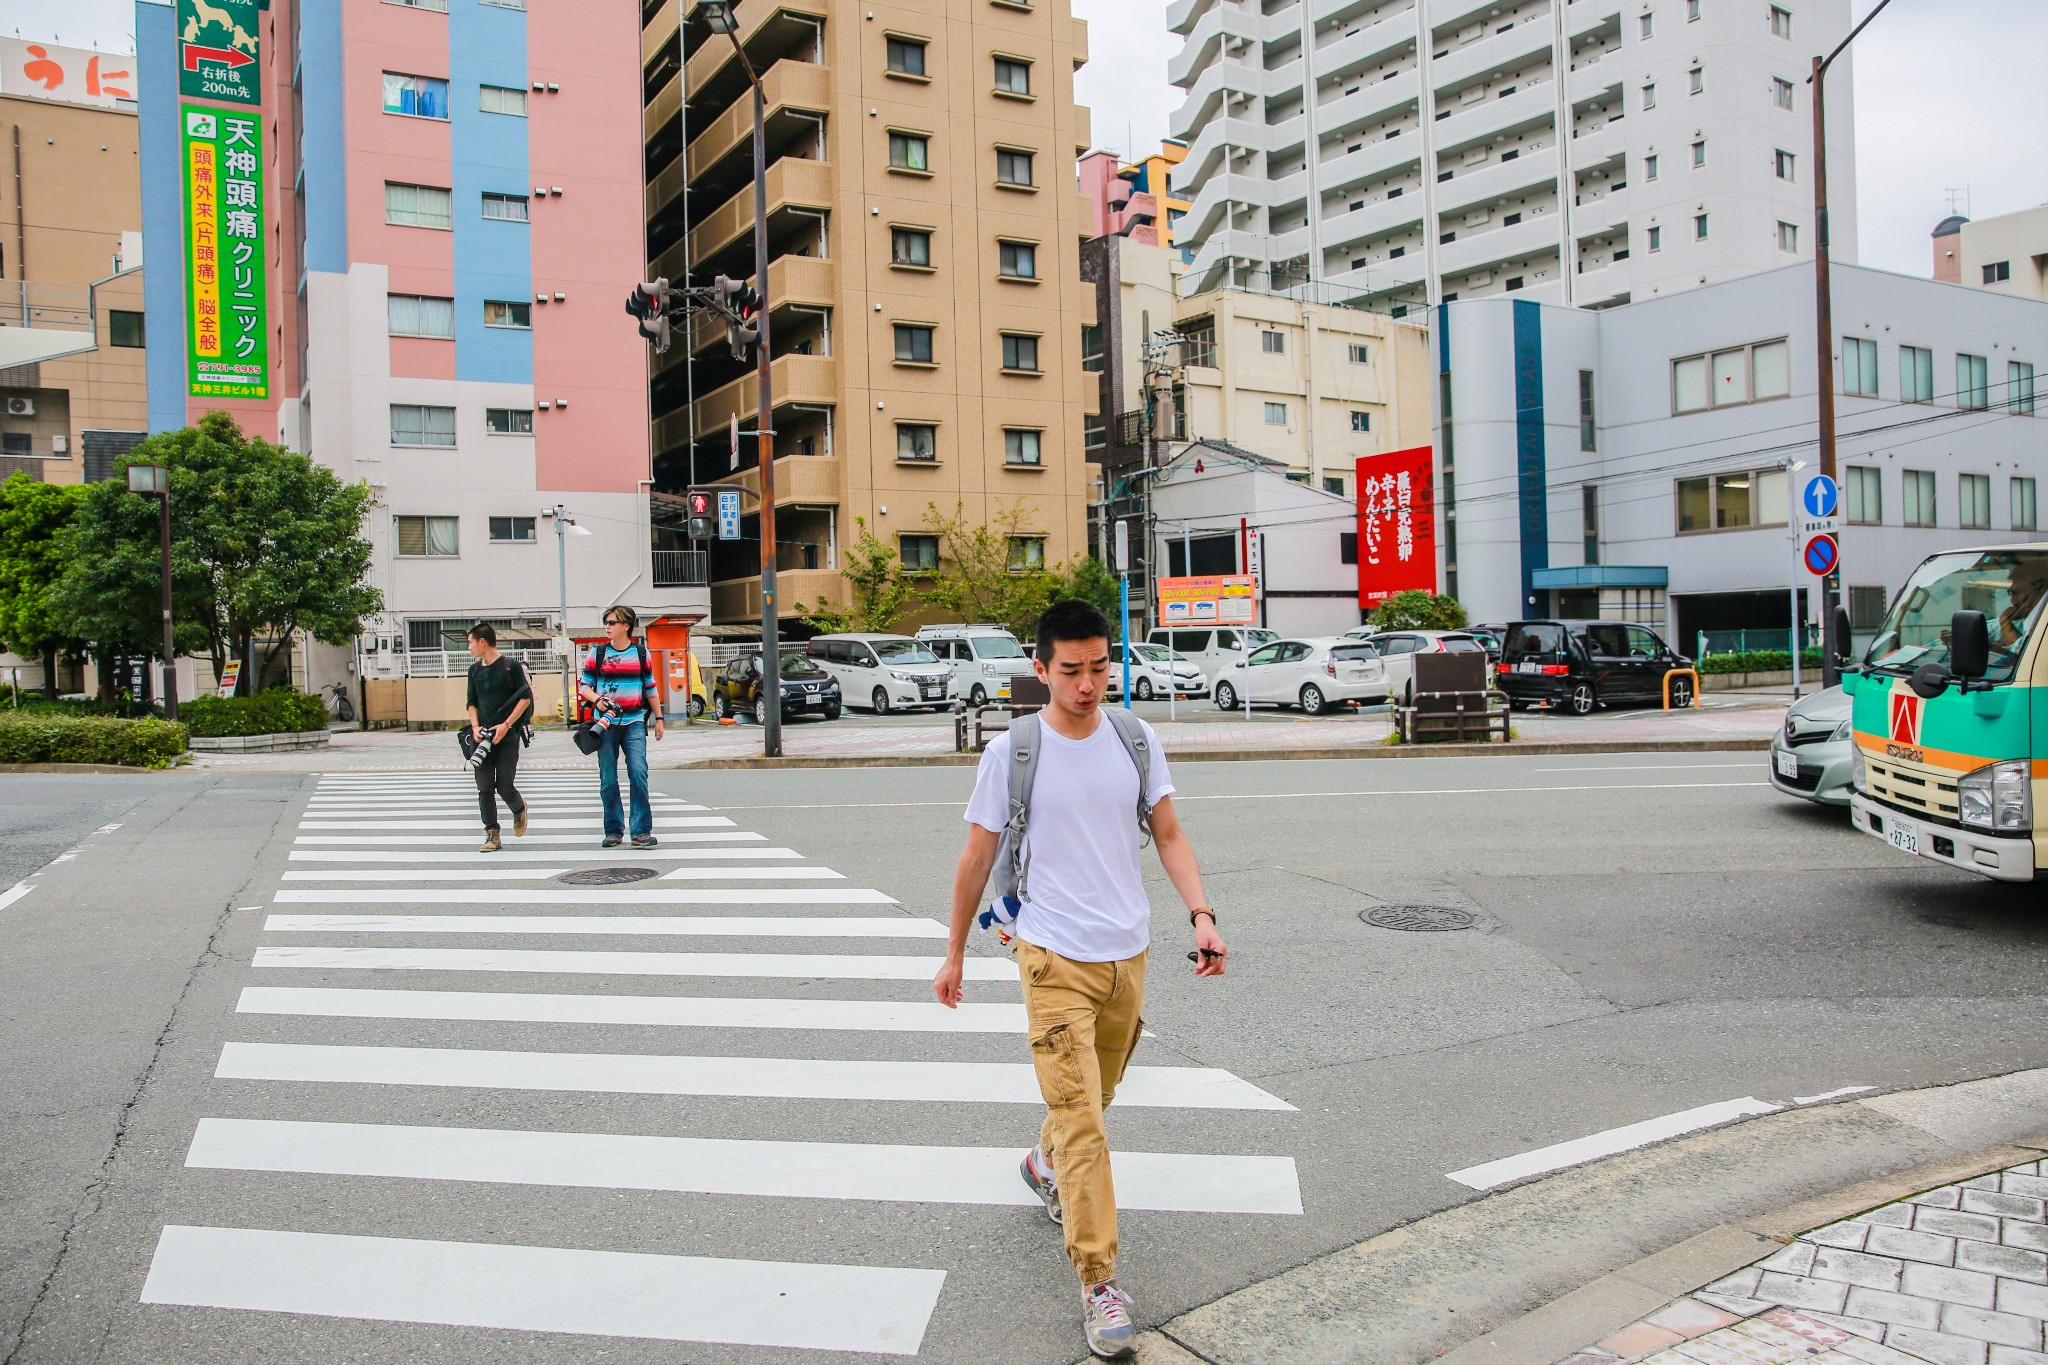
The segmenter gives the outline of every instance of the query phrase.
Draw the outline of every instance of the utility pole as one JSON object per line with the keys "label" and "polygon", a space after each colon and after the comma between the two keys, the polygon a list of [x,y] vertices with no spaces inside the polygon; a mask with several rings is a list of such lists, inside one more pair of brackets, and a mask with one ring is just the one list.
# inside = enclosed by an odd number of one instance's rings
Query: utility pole
{"label": "utility pole", "polygon": [[573,728],[575,721],[575,690],[572,684],[572,671],[574,659],[574,645],[569,631],[568,600],[566,577],[566,544],[567,524],[564,504],[555,504],[553,512],[558,542],[558,570],[560,597],[559,627],[561,636],[560,650],[563,693],[563,721],[565,729]]}

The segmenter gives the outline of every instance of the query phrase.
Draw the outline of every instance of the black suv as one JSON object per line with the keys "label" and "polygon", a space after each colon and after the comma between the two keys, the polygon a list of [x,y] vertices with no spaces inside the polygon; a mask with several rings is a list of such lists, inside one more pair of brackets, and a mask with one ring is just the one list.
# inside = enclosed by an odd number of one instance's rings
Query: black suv
{"label": "black suv", "polygon": [[[815,713],[827,720],[837,720],[842,713],[842,697],[838,683],[796,646],[785,645],[781,658],[781,715],[785,717]],[[757,653],[733,660],[716,677],[712,691],[713,713],[720,719],[730,718],[736,712],[748,712],[758,719],[762,677],[762,656]]]}
{"label": "black suv", "polygon": [[[1515,709],[1558,708],[1583,717],[1602,705],[1664,705],[1666,674],[1694,667],[1691,660],[1676,653],[1657,633],[1639,624],[1613,621],[1547,620],[1511,622],[1506,626],[1496,683]],[[1674,708],[1692,705],[1695,682],[1688,676],[1670,681],[1670,703]]]}

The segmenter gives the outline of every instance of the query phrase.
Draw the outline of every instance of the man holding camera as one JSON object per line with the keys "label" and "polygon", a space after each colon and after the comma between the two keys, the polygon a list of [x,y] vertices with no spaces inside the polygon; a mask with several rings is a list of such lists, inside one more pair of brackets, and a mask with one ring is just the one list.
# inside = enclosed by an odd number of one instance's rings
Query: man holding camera
{"label": "man holding camera", "polygon": [[625,755],[630,791],[630,835],[634,849],[654,848],[658,841],[653,833],[646,750],[649,717],[658,741],[666,733],[659,705],[659,694],[646,646],[633,638],[638,616],[630,607],[619,605],[607,609],[604,618],[610,638],[592,649],[585,661],[579,695],[607,717],[597,753],[604,826],[603,848],[616,848],[629,831],[621,801],[617,769],[620,753]]}
{"label": "man holding camera", "polygon": [[468,632],[468,649],[475,660],[468,670],[466,703],[472,739],[480,744],[488,738],[491,747],[480,760],[473,761],[485,836],[479,852],[497,852],[502,848],[496,797],[501,795],[513,812],[515,837],[526,834],[528,822],[526,802],[516,788],[516,767],[523,740],[521,720],[532,706],[531,684],[522,665],[497,650],[493,625],[480,622]]}

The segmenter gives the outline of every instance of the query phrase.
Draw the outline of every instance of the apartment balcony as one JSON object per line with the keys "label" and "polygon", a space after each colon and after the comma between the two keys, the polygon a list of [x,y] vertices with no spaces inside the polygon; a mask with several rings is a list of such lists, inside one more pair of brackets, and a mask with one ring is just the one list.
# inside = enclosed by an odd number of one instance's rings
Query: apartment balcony
{"label": "apartment balcony", "polygon": [[1342,272],[1331,277],[1332,284],[1357,290],[1361,293],[1378,294],[1411,287],[1421,283],[1427,276],[1427,257],[1420,248],[1414,248],[1404,257],[1374,261],[1364,269]]}
{"label": "apartment balcony", "polygon": [[[739,39],[755,69],[764,71],[785,55],[801,50],[810,60],[834,8],[830,0],[776,0],[772,3],[737,4],[732,11],[739,21]],[[748,85],[730,39],[714,35],[713,40],[704,42],[685,62],[684,80],[675,84],[692,92],[692,105],[721,109],[747,92]],[[683,24],[687,24],[698,15],[699,0],[684,0]]]}
{"label": "apartment balcony", "polygon": [[[770,261],[767,294],[770,306],[771,339],[786,337],[785,327],[796,318],[785,319],[785,310],[792,308],[831,309],[837,296],[837,261],[808,256],[783,255]],[[725,343],[729,325],[715,314],[702,313],[696,333],[687,340],[688,352],[693,355]]]}
{"label": "apartment balcony", "polygon": [[679,0],[663,0],[652,15],[642,23],[642,65],[643,69],[651,62],[659,49],[670,37],[676,35],[679,27]]}
{"label": "apartment balcony", "polygon": [[1437,186],[1435,197],[1439,213],[1448,216],[1524,191],[1553,186],[1557,181],[1555,149],[1548,148],[1525,153],[1511,161],[1489,163],[1458,174]]}
{"label": "apartment balcony", "polygon": [[1629,221],[1629,192],[1624,189],[1595,197],[1584,198],[1572,209],[1572,228],[1574,237],[1581,240],[1604,235],[1620,230],[1625,231]]}
{"label": "apartment balcony", "polygon": [[[1233,205],[1264,207],[1282,202],[1277,198],[1275,183],[1256,176],[1241,174],[1219,174],[1205,181],[1175,233],[1178,240],[1199,240],[1207,238],[1215,230],[1229,227],[1229,216]],[[1305,172],[1297,172],[1290,180],[1306,186]]]}
{"label": "apartment balcony", "polygon": [[95,302],[90,286],[0,279],[0,369],[29,364],[96,349]]}
{"label": "apartment balcony", "polygon": [[[832,79],[826,67],[803,62],[782,60],[765,73],[762,84],[766,95],[770,157],[793,137],[813,132],[831,107]],[[749,99],[736,101],[689,142],[685,158],[691,178],[701,177],[735,154],[751,157],[753,102]],[[743,177],[751,174],[751,162],[737,169]]]}
{"label": "apartment balcony", "polygon": [[1492,34],[1431,62],[1431,76],[1437,90],[1457,86],[1505,67],[1512,67],[1537,54],[1549,52],[1552,44],[1552,28],[1547,22],[1517,23],[1509,32]]}
{"label": "apartment balcony", "polygon": [[657,588],[704,587],[709,585],[708,553],[704,551],[670,550],[652,550],[652,586]]}
{"label": "apartment balcony", "polygon": [[1510,226],[1476,230],[1468,235],[1462,231],[1457,241],[1439,246],[1437,257],[1439,275],[1447,279],[1505,261],[1557,250],[1559,246],[1560,220],[1556,213],[1545,213]]}
{"label": "apartment balcony", "polygon": [[1167,7],[1166,16],[1169,31],[1185,35],[1195,22],[1212,8],[1233,5],[1237,0],[1173,0]]}
{"label": "apartment balcony", "polygon": [[[840,371],[834,357],[790,354],[774,359],[771,369],[777,411],[791,404],[827,407],[837,405]],[[705,438],[725,432],[731,419],[736,416],[744,422],[752,421],[758,406],[758,372],[753,371],[707,394],[700,394],[696,403],[695,436]],[[682,424],[683,414],[678,412],[658,423],[654,448],[663,451],[690,439]],[[662,430],[670,422],[679,429]]]}
{"label": "apartment balcony", "polygon": [[1568,158],[1571,169],[1577,173],[1620,158],[1625,154],[1626,123],[1616,119],[1602,126],[1578,131],[1571,139]]}
{"label": "apartment balcony", "polygon": [[1305,256],[1310,252],[1311,234],[1309,225],[1305,223],[1281,233],[1267,235],[1269,259],[1273,261],[1288,261]]}
{"label": "apartment balcony", "polygon": [[[766,194],[771,222],[794,206],[822,214],[828,212],[835,196],[836,175],[830,163],[786,157],[768,168]],[[752,232],[754,220],[754,196],[752,183],[743,186],[701,222],[689,235],[692,260],[703,263]],[[679,271],[670,278],[680,278]]]}
{"label": "apartment balcony", "polygon": [[[1184,160],[1171,171],[1171,179],[1179,186],[1197,188],[1206,181],[1214,169],[1213,164],[1219,156],[1226,156],[1231,148],[1261,152],[1269,149],[1269,126],[1253,118],[1224,116],[1210,120],[1190,146]],[[1300,119],[1289,121],[1298,125]]]}
{"label": "apartment balcony", "polygon": [[1567,88],[1571,104],[1575,107],[1596,99],[1607,99],[1610,108],[1620,108],[1623,100],[1624,72],[1618,53],[1604,55],[1596,65],[1582,58],[1578,67],[1567,74]]}
{"label": "apartment balcony", "polygon": [[[1413,5],[1403,11],[1380,19],[1351,34],[1347,34],[1315,50],[1310,59],[1311,69],[1317,79],[1357,63],[1365,63],[1413,49],[1416,31]],[[1379,79],[1380,73],[1377,68],[1364,72],[1367,79]]]}
{"label": "apartment balcony", "polygon": [[[838,459],[819,456],[778,455],[775,464],[776,497],[778,506],[786,510],[798,507],[836,507],[841,503],[844,472]],[[747,493],[742,505],[750,508],[759,506],[759,470],[755,466],[721,480],[724,484],[740,486]]]}
{"label": "apartment balcony", "polygon": [[1210,117],[1209,108],[1219,97],[1226,100],[1224,107],[1228,113],[1228,96],[1255,98],[1286,94],[1300,88],[1304,73],[1303,61],[1298,57],[1272,70],[1241,58],[1225,56],[1203,71],[1189,88],[1189,95],[1171,117],[1170,129],[1173,136],[1187,138],[1195,127]]}
{"label": "apartment balcony", "polygon": [[1087,21],[1075,18],[1071,19],[1072,67],[1077,70],[1086,65],[1089,60],[1089,29]]}
{"label": "apartment balcony", "polygon": [[1208,10],[1192,26],[1181,49],[1169,60],[1168,73],[1170,83],[1177,85],[1188,79],[1234,41],[1250,44],[1259,41],[1263,25],[1260,15],[1223,2]]}
{"label": "apartment balcony", "polygon": [[1419,106],[1420,72],[1412,67],[1388,79],[1376,74],[1354,93],[1342,95],[1318,107],[1315,122],[1321,133],[1330,136],[1347,127],[1359,127],[1384,118],[1390,113]]}
{"label": "apartment balcony", "polygon": [[[779,616],[787,621],[795,604],[822,600],[834,601],[843,600],[846,589],[845,578],[836,570],[794,568],[782,562],[783,556],[778,553],[778,572]],[[713,584],[711,590],[712,619],[717,622],[758,621],[761,616],[761,583],[759,575],[741,579],[722,580]],[[792,563],[804,562],[793,553],[790,557]],[[802,547],[790,546],[793,552]]]}
{"label": "apartment balcony", "polygon": [[1419,189],[1390,200],[1382,199],[1367,203],[1364,208],[1340,213],[1325,220],[1321,233],[1324,250],[1338,251],[1388,235],[1403,227],[1419,223],[1424,216],[1425,198]]}
{"label": "apartment balcony", "polygon": [[1393,138],[1383,137],[1321,164],[1317,169],[1318,184],[1327,193],[1344,186],[1363,184],[1382,177],[1398,169],[1419,161],[1424,148],[1423,139],[1416,130],[1410,129]]}
{"label": "apartment balcony", "polygon": [[1463,145],[1491,138],[1494,134],[1555,119],[1556,85],[1547,79],[1533,85],[1524,85],[1505,97],[1485,98],[1475,104],[1460,108],[1436,123],[1434,141],[1438,152],[1448,152]]}

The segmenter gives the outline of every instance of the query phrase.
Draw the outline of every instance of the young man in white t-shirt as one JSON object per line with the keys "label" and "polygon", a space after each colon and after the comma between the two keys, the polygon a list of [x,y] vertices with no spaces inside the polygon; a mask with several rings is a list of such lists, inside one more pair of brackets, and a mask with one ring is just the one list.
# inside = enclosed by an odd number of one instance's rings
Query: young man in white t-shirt
{"label": "young man in white t-shirt", "polygon": [[[1046,610],[1038,625],[1034,670],[1050,689],[1052,703],[1038,715],[1038,757],[1024,841],[1029,883],[1016,918],[1016,946],[1036,1073],[1048,1110],[1038,1145],[1022,1160],[1022,1175],[1064,1229],[1066,1251],[1082,1281],[1089,1349],[1102,1358],[1125,1358],[1136,1351],[1129,1299],[1116,1284],[1116,1212],[1103,1116],[1140,1036],[1150,910],[1142,880],[1138,774],[1133,754],[1099,710],[1110,672],[1109,622],[1092,604],[1062,600]],[[939,1002],[953,1008],[961,1001],[965,945],[1010,816],[1011,735],[1003,734],[985,749],[966,816],[970,830],[954,883],[948,952],[933,985]],[[1150,833],[1162,865],[1189,909],[1201,977],[1224,974],[1227,954],[1204,894],[1195,856],[1170,802],[1173,788],[1156,734],[1146,725]]]}

